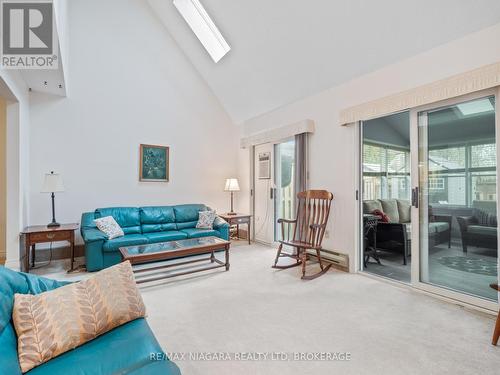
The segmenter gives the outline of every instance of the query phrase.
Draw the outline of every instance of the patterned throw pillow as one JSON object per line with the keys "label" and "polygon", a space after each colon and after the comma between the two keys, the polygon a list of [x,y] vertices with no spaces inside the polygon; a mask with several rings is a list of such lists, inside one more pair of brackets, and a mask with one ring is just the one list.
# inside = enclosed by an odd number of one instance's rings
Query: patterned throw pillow
{"label": "patterned throw pillow", "polygon": [[130,263],[127,261],[99,272],[86,280],[36,295],[24,294],[15,294],[13,314],[13,321],[18,338],[18,355],[21,368],[23,373],[59,355],[85,343],[125,323],[145,316],[145,306],[136,285]]}
{"label": "patterned throw pillow", "polygon": [[213,229],[213,222],[215,221],[216,217],[216,212],[214,211],[200,211],[199,214],[199,219],[196,225],[196,228],[201,229]]}
{"label": "patterned throw pillow", "polygon": [[106,234],[110,240],[119,237],[124,236],[124,233],[122,229],[112,216],[108,216],[94,220],[95,224],[96,224],[97,228]]}

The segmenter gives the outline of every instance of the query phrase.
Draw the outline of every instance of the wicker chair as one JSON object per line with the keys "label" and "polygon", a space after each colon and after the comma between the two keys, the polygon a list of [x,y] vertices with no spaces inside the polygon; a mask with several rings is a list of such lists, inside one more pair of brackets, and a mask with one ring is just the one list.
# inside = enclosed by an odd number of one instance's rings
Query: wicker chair
{"label": "wicker chair", "polygon": [[[302,279],[313,279],[327,272],[331,264],[324,265],[321,256],[322,242],[328,220],[333,194],[324,190],[308,190],[297,194],[298,202],[297,214],[295,220],[281,219],[277,219],[281,226],[281,231],[282,235],[273,267],[279,269],[284,269],[297,266],[302,265]],[[308,258],[307,249],[315,250],[316,254],[321,270],[314,274],[306,276],[306,262]],[[281,257],[289,257],[296,260],[294,264],[281,266],[277,264]],[[292,253],[286,253],[282,251],[284,244],[297,250]]]}

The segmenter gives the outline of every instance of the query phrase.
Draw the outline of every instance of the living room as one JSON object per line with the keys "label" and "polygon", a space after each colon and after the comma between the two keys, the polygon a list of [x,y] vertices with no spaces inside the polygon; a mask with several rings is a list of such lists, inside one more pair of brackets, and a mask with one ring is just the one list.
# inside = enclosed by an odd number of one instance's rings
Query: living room
{"label": "living room", "polygon": [[[2,13],[12,15],[2,33],[21,31],[19,13],[50,14],[51,33],[43,33],[32,24],[25,32],[53,49],[54,62],[41,53],[43,63],[56,66],[7,66],[24,59],[25,54],[4,48],[0,73],[0,177],[0,281],[4,310],[0,324],[0,374],[47,373],[113,374],[312,373],[497,373],[500,353],[492,343],[500,332],[498,289],[498,262],[496,152],[500,87],[500,6],[494,0],[430,2],[342,2],[175,0],[53,0],[32,9],[23,1],[1,1]],[[105,305],[107,323],[89,335],[77,306],[82,299],[95,311]],[[53,331],[37,338],[40,344],[56,340],[34,360],[31,334],[42,326]],[[45,319],[27,318],[26,305],[34,315],[40,304]],[[2,43],[18,44],[25,39],[11,36]]]}

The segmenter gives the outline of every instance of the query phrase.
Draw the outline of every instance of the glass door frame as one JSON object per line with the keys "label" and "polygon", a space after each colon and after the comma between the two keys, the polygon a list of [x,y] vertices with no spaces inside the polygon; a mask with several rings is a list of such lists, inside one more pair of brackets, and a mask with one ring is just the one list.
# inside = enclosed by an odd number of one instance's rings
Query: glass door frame
{"label": "glass door frame", "polygon": [[[498,182],[498,166],[500,166],[500,87],[492,89],[485,90],[419,107],[410,109],[410,142],[411,164],[411,183],[412,189],[417,188],[419,193],[418,201],[422,203],[422,198],[419,178],[421,167],[419,161],[419,113],[434,110],[472,100],[478,99],[489,96],[495,96],[495,139],[497,150],[497,197],[500,197],[500,185]],[[484,309],[494,311],[498,311],[498,302],[490,301],[482,298],[426,283],[421,281],[420,258],[421,260],[420,235],[420,209],[412,205],[411,212],[412,226],[411,241],[412,245],[411,278],[411,285],[420,290],[463,303]],[[497,229],[497,248],[500,249],[500,225]],[[497,199],[497,212],[500,212],[500,199]],[[500,267],[500,258],[497,254],[497,261]]]}
{"label": "glass door frame", "polygon": [[[412,245],[411,266],[411,280],[409,284],[367,272],[363,268],[363,238],[362,227],[363,223],[362,192],[362,181],[363,167],[362,163],[363,137],[363,121],[357,121],[355,130],[358,147],[355,157],[355,162],[358,167],[358,172],[355,176],[356,196],[356,228],[354,241],[356,250],[354,262],[357,271],[371,277],[382,279],[398,285],[402,285],[428,293],[447,300],[451,302],[455,301],[460,304],[496,313],[499,309],[499,303],[459,292],[425,283],[420,281],[420,227],[419,209],[411,205],[411,221],[416,230],[412,229],[411,240]],[[418,113],[456,104],[466,101],[482,98],[488,96],[495,96],[495,122],[497,154],[497,197],[500,197],[500,181],[498,170],[500,163],[500,86],[490,89],[484,90],[427,105],[409,109],[410,115],[410,174],[411,188],[419,187],[419,167],[418,148],[419,140]],[[500,224],[497,228],[497,246],[500,253]],[[497,212],[500,212],[500,198],[497,201]],[[497,259],[500,270],[500,254]],[[500,271],[498,276],[500,282]]]}

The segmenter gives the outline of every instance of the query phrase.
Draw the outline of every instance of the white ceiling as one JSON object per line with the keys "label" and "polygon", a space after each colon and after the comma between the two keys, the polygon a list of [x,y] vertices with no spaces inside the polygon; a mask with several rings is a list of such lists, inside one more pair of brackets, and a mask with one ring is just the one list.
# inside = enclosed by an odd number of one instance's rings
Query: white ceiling
{"label": "white ceiling", "polygon": [[219,99],[233,120],[238,123],[281,106],[339,84],[404,58],[409,57],[470,33],[500,22],[500,1],[496,0],[320,0],[200,0],[231,47],[231,51],[217,64],[214,63],[173,5],[171,0],[148,0],[154,11]]}

